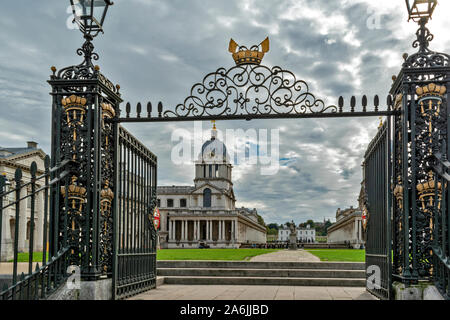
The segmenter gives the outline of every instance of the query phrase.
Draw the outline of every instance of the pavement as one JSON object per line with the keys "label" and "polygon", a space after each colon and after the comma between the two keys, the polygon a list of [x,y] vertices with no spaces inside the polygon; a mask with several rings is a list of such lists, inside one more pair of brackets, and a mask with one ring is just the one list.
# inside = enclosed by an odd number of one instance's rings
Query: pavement
{"label": "pavement", "polygon": [[[270,286],[252,285],[171,285],[164,284],[154,289],[130,298],[129,300],[234,300],[379,300],[366,291],[365,287],[337,287],[315,286],[280,286],[276,285]],[[254,257],[250,259],[250,262],[320,262],[319,258],[302,249],[297,250],[283,250]]]}
{"label": "pavement", "polygon": [[[12,274],[13,272],[13,263],[7,262],[3,262],[5,263],[0,263],[0,275]],[[26,261],[25,263],[21,262],[17,264],[18,266],[17,268],[19,276],[22,272],[26,274],[28,273],[28,267],[29,265]],[[33,271],[35,271],[36,266],[37,262],[33,264],[32,272]],[[43,263],[39,263],[40,267],[42,264]]]}
{"label": "pavement", "polygon": [[128,299],[129,300],[227,300],[379,300],[364,289],[366,288],[344,287],[319,287],[297,286],[247,286],[225,285],[163,285],[155,289],[151,290]]}
{"label": "pavement", "polygon": [[282,250],[274,252],[253,257],[249,260],[252,262],[320,262],[320,259],[312,254],[302,249],[296,250]]}

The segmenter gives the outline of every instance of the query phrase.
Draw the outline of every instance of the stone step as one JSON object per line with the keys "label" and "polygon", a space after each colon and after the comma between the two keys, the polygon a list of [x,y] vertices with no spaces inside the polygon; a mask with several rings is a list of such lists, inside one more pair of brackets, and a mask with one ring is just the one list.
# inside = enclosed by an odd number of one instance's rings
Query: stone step
{"label": "stone step", "polygon": [[184,277],[180,276],[167,276],[163,278],[165,284],[178,285],[263,285],[294,286],[329,286],[352,287],[365,287],[366,283],[366,279],[344,278],[303,278],[269,277],[205,277],[197,276],[199,277],[188,276]]}
{"label": "stone step", "polygon": [[192,276],[196,277],[198,276],[217,277],[215,276],[224,277],[275,277],[280,278],[284,277],[299,278],[365,278],[365,272],[362,270],[338,270],[316,269],[281,269],[277,270],[269,269],[241,269],[219,268],[158,268],[158,276]]}
{"label": "stone step", "polygon": [[273,269],[277,270],[282,269],[315,269],[338,270],[365,270],[365,262],[261,262],[239,261],[169,261],[157,260],[157,268],[220,268],[224,269],[228,268],[235,269]]}

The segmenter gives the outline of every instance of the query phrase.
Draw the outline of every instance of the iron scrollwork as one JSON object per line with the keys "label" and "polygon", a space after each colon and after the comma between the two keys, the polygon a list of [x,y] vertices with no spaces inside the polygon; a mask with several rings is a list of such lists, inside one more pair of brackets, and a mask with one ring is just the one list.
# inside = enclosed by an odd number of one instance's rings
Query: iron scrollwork
{"label": "iron scrollwork", "polygon": [[[446,92],[445,86],[440,86],[432,83],[425,86],[417,88],[416,93],[419,99],[416,111],[416,132],[415,136],[416,142],[415,154],[417,163],[416,176],[417,174],[417,185],[416,187],[418,196],[416,200],[416,225],[413,231],[413,236],[416,238],[417,246],[416,252],[417,258],[418,273],[420,277],[430,277],[432,274],[432,254],[431,247],[433,243],[433,234],[434,226],[433,219],[436,210],[440,209],[440,205],[443,188],[442,183],[437,180],[432,169],[434,162],[434,158],[433,154],[439,153],[442,147],[443,139],[447,134],[447,110],[442,106],[443,97]],[[434,198],[437,193],[437,199]]]}
{"label": "iron scrollwork", "polygon": [[310,92],[308,84],[303,80],[298,80],[293,72],[277,67],[270,68],[262,65],[246,64],[233,67],[229,69],[220,68],[216,71],[205,76],[202,82],[194,85],[191,90],[190,96],[185,99],[184,103],[177,105],[174,111],[164,111],[164,118],[175,117],[222,116],[240,115],[260,115],[293,114],[322,113],[328,112],[337,113],[337,106],[326,106],[323,100],[317,98]]}
{"label": "iron scrollwork", "polygon": [[434,36],[429,30],[426,26],[427,20],[424,19],[419,22],[420,27],[416,33],[417,39],[413,43],[413,48],[419,48],[418,52],[406,58],[403,67],[406,68],[420,68],[443,67],[448,67],[450,64],[450,55],[443,53],[435,52],[429,49],[429,44],[434,38]]}

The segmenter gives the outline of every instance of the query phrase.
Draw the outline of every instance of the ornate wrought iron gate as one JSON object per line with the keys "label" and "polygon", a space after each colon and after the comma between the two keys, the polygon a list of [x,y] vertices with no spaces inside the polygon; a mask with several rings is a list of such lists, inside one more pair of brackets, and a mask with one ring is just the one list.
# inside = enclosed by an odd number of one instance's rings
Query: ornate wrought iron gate
{"label": "ornate wrought iron gate", "polygon": [[115,152],[115,161],[117,170],[115,195],[116,203],[114,218],[114,232],[116,236],[113,257],[114,261],[113,278],[113,298],[120,299],[148,290],[156,286],[156,249],[157,235],[152,218],[152,213],[156,205],[157,167],[157,157],[153,154],[125,129],[118,125]]}
{"label": "ornate wrought iron gate", "polygon": [[365,196],[363,209],[368,219],[366,230],[366,258],[367,284],[367,290],[379,297],[383,299],[389,299],[391,295],[391,200],[392,196],[391,187],[391,178],[392,174],[391,163],[391,141],[390,137],[391,117],[388,117],[386,122],[380,128],[377,134],[370,144],[365,155],[363,167]]}

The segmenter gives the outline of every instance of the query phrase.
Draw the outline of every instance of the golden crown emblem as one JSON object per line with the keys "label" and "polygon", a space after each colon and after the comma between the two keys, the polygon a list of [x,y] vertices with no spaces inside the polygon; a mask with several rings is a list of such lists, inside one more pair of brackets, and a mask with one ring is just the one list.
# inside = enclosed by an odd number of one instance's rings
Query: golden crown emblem
{"label": "golden crown emblem", "polygon": [[110,181],[106,180],[104,188],[101,191],[101,202],[105,201],[111,203],[114,198],[114,193],[109,186],[109,182]]}
{"label": "golden crown emblem", "polygon": [[443,96],[446,92],[446,87],[444,86],[437,85],[433,83],[431,83],[427,85],[426,86],[417,88],[416,92],[420,99],[421,98],[427,96]]}
{"label": "golden crown emblem", "polygon": [[[80,200],[84,201],[84,200],[86,193],[86,188],[79,186],[75,184],[77,179],[76,176],[72,177],[72,183],[68,187],[67,195],[69,200]],[[61,187],[61,193],[64,198],[66,195],[66,189],[65,187]]]}
{"label": "golden crown emblem", "polygon": [[86,98],[79,97],[79,96],[72,95],[70,96],[62,99],[62,104],[64,108],[66,111],[75,110],[85,111],[85,106],[87,102]]}
{"label": "golden crown emblem", "polygon": [[108,118],[110,119],[115,117],[116,113],[114,109],[111,104],[107,103],[102,103],[101,106],[103,112],[102,114],[104,118]]}
{"label": "golden crown emblem", "polygon": [[268,36],[265,40],[258,45],[253,46],[249,49],[244,46],[240,46],[232,39],[230,40],[229,47],[229,51],[232,55],[236,65],[251,64],[259,65],[261,62],[264,56],[270,49],[270,44]]}

